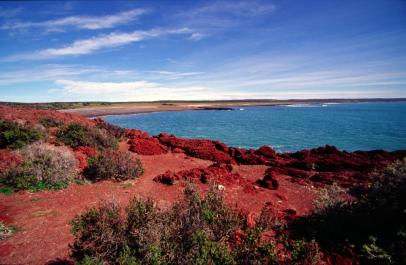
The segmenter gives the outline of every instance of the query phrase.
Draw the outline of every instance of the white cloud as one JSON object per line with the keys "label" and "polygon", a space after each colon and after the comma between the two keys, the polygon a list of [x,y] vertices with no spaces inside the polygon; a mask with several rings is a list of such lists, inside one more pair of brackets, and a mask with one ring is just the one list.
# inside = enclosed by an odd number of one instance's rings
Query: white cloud
{"label": "white cloud", "polygon": [[192,33],[190,37],[188,38],[191,40],[198,41],[204,38],[206,35],[201,33]]}
{"label": "white cloud", "polygon": [[174,34],[181,34],[190,33],[190,29],[185,28],[179,29],[154,29],[147,31],[136,31],[129,33],[122,33],[116,32],[105,35],[101,35],[88,39],[78,40],[67,46],[59,48],[52,48],[36,51],[31,53],[19,54],[3,58],[3,61],[35,60],[48,59],[58,57],[78,55],[88,54],[101,49],[121,46],[132,43],[141,41],[148,38],[158,37],[158,36]]}
{"label": "white cloud", "polygon": [[242,99],[292,99],[315,98],[350,98],[395,97],[404,96],[390,90],[378,91],[353,90],[343,93],[343,91],[320,91],[316,90],[296,91],[242,91],[220,90],[203,86],[178,86],[174,87],[147,81],[115,82],[94,82],[66,80],[58,80],[54,83],[59,87],[48,90],[53,100],[58,100],[60,96],[61,100],[78,101],[144,101],[169,100],[219,100]]}
{"label": "white cloud", "polygon": [[52,81],[63,79],[94,78],[106,80],[112,80],[126,78],[135,76],[137,72],[130,70],[117,70],[90,65],[72,64],[47,64],[45,65],[41,65],[27,69],[15,69],[0,72],[0,87],[16,84],[30,84],[34,82]]}
{"label": "white cloud", "polygon": [[142,15],[146,13],[146,10],[142,9],[133,9],[131,10],[111,15],[101,16],[70,16],[58,19],[39,22],[21,22],[9,23],[2,26],[2,29],[15,29],[40,28],[44,28],[48,31],[59,31],[66,27],[74,27],[82,29],[96,30],[99,29],[112,28],[118,25],[125,24],[135,20]]}
{"label": "white cloud", "polygon": [[61,90],[65,93],[69,94],[82,95],[88,95],[103,96],[106,94],[112,95],[116,94],[121,95],[131,95],[135,90],[143,88],[154,88],[159,86],[155,83],[144,81],[120,82],[91,82],[85,81],[63,80],[55,80],[55,84],[63,87]]}

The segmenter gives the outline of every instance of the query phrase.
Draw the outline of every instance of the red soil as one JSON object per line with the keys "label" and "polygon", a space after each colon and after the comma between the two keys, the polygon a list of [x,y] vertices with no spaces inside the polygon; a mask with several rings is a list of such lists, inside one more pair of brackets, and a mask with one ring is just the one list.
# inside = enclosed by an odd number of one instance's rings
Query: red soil
{"label": "red soil", "polygon": [[0,149],[0,171],[4,171],[6,170],[12,166],[17,165],[21,163],[21,157],[19,156],[7,149]]}
{"label": "red soil", "polygon": [[[154,177],[169,170],[174,172],[196,168],[204,168],[210,166],[211,162],[194,158],[190,158],[182,154],[166,154],[154,156],[138,156],[142,161],[145,168],[145,175],[131,182],[115,183],[108,181],[98,183],[81,185],[73,184],[64,190],[40,192],[36,193],[22,192],[8,196],[0,194],[0,216],[21,229],[19,232],[7,239],[0,242],[0,264],[18,263],[25,264],[43,264],[48,261],[58,258],[67,258],[69,254],[68,244],[74,239],[70,233],[69,221],[88,207],[97,205],[102,201],[115,201],[125,206],[132,197],[152,198],[162,207],[167,207],[183,196],[184,184],[173,186],[162,185],[153,181]],[[254,192],[247,196],[246,189],[237,184],[225,185],[226,202],[233,206],[237,205],[241,209],[247,212],[259,212],[265,203],[274,206],[275,210],[280,213],[291,208],[301,215],[307,213],[311,208],[313,197],[313,188],[290,182],[287,177],[280,180],[281,186],[278,191],[270,191],[257,187]],[[234,166],[234,171],[247,181],[254,182],[264,174],[266,166]],[[195,185],[205,191],[208,185],[196,183]]]}
{"label": "red soil", "polygon": [[[21,192],[7,196],[0,193],[0,220],[6,223],[16,225],[21,230],[4,240],[0,241],[0,264],[43,264],[51,260],[68,258],[69,254],[69,244],[73,241],[69,223],[72,218],[87,208],[98,205],[102,201],[113,201],[126,206],[132,197],[153,198],[161,208],[168,207],[182,197],[185,186],[184,180],[191,180],[198,189],[206,192],[208,188],[207,182],[213,181],[224,186],[226,203],[247,213],[250,221],[265,206],[269,207],[275,215],[292,217],[305,215],[311,211],[315,193],[321,186],[336,182],[341,185],[366,184],[372,180],[372,172],[383,168],[395,160],[406,156],[406,151],[392,152],[379,151],[346,153],[338,151],[335,147],[329,146],[293,153],[276,153],[272,148],[265,146],[257,150],[251,150],[229,147],[219,141],[184,139],[164,134],[154,137],[138,130],[126,130],[127,139],[119,144],[119,149],[129,155],[140,158],[145,169],[145,174],[136,180],[117,183],[107,181],[82,185],[72,184],[66,189],[58,191],[49,191],[33,193]],[[34,124],[42,117],[51,116],[67,122],[79,122],[92,126],[94,122],[78,116],[50,111],[0,106],[0,119],[17,120],[24,120]],[[80,163],[81,169],[85,168],[87,157],[95,154],[96,150],[80,147],[73,151]],[[7,167],[14,159],[8,150],[0,150],[0,167]],[[180,181],[177,185],[165,185],[154,180],[166,182]]]}
{"label": "red soil", "polygon": [[84,117],[77,115],[48,110],[35,109],[31,108],[19,108],[0,105],[0,119],[8,120],[13,121],[26,121],[32,124],[38,123],[41,118],[48,117],[52,117],[65,123],[79,122],[84,125],[94,125],[93,121]]}

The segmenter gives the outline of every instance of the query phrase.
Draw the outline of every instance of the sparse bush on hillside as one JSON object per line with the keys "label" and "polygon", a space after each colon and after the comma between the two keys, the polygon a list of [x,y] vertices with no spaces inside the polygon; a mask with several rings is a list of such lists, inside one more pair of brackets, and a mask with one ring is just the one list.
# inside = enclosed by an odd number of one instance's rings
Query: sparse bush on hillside
{"label": "sparse bush on hillside", "polygon": [[48,117],[44,117],[39,120],[40,124],[42,124],[44,127],[49,128],[56,127],[60,126],[64,124],[63,121],[57,119],[51,116],[46,116]]}
{"label": "sparse bush on hillside", "polygon": [[63,126],[58,130],[57,135],[58,140],[74,148],[81,146],[88,146],[99,149],[104,148],[117,148],[117,139],[107,131],[103,129],[92,127],[85,126],[79,123],[72,123],[67,125]]}
{"label": "sparse bush on hillside", "polygon": [[125,133],[125,129],[124,129],[120,127],[109,123],[99,118],[97,118],[95,119],[96,123],[96,126],[101,129],[103,129],[107,131],[112,135],[117,138],[119,138],[123,137]]}
{"label": "sparse bush on hillside", "polygon": [[[187,188],[185,192],[185,199],[166,210],[158,209],[151,200],[142,200],[134,198],[124,211],[115,204],[104,204],[97,208],[92,208],[80,215],[76,216],[72,222],[72,232],[76,238],[71,248],[73,257],[79,264],[96,261],[105,264],[237,264],[281,264],[276,248],[273,243],[262,239],[263,233],[271,228],[271,219],[267,211],[263,211],[260,217],[255,220],[255,224],[247,226],[245,217],[224,205],[222,194],[218,191],[210,190],[203,199],[193,189]],[[303,242],[299,247],[292,247],[296,252],[294,260],[285,255],[284,264],[316,264],[301,261],[314,261],[318,254],[318,248]],[[313,257],[312,252],[317,252]]]}
{"label": "sparse bush on hillside", "polygon": [[338,251],[351,248],[361,259],[362,264],[406,264],[406,160],[395,163],[386,169],[382,174],[376,175],[376,182],[362,194],[358,194],[357,200],[348,202],[338,201],[337,203],[328,205],[323,211],[317,211],[313,214],[299,220],[294,225],[296,233],[304,236],[310,239],[314,238],[320,245],[324,249]]}
{"label": "sparse bush on hillside", "polygon": [[140,160],[132,157],[127,153],[122,152],[110,149],[106,149],[99,154],[95,156],[89,157],[88,162],[88,167],[85,169],[84,174],[88,179],[97,181],[98,180],[105,180],[109,179],[114,180],[123,180],[132,179],[141,176],[143,173],[143,168]]}
{"label": "sparse bush on hillside", "polygon": [[44,134],[38,130],[12,122],[0,120],[0,148],[7,148],[16,149],[21,148],[26,145],[33,142],[39,140],[44,137]]}
{"label": "sparse bush on hillside", "polygon": [[19,153],[23,159],[23,162],[17,166],[9,169],[5,176],[6,184],[17,190],[27,189],[36,190],[55,188],[61,188],[67,185],[71,181],[77,177],[77,161],[73,155],[67,147],[57,147],[52,145],[41,143],[29,145],[19,151]]}
{"label": "sparse bush on hillside", "polygon": [[0,221],[0,240],[2,240],[12,235],[17,229],[14,225],[8,225]]}

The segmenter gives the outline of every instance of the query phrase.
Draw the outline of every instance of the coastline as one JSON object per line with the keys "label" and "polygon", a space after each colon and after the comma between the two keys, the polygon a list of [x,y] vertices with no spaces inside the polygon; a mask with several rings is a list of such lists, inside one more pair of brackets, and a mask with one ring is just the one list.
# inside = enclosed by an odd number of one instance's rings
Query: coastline
{"label": "coastline", "polygon": [[241,100],[219,101],[175,101],[143,102],[110,103],[109,105],[100,105],[88,107],[83,107],[63,109],[59,109],[58,111],[67,113],[76,114],[87,117],[100,117],[110,115],[120,115],[137,114],[159,112],[185,111],[188,110],[223,110],[235,107],[275,106],[280,106],[306,104],[337,103],[350,103],[373,102],[382,102],[405,101],[406,99],[306,99],[302,100]]}

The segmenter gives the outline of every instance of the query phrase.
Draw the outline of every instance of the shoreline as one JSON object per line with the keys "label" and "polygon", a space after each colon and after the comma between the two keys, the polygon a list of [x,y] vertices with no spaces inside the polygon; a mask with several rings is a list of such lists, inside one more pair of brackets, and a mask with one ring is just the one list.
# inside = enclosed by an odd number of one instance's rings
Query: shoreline
{"label": "shoreline", "polygon": [[63,109],[59,109],[58,111],[65,113],[77,114],[85,117],[92,118],[113,115],[119,115],[142,114],[160,112],[187,111],[188,110],[226,110],[237,107],[249,107],[272,106],[285,106],[290,105],[313,104],[338,103],[354,103],[377,102],[393,102],[406,101],[406,99],[312,99],[314,100],[309,99],[305,100],[286,100],[270,101],[260,100],[256,101],[252,100],[220,101],[205,101],[197,102],[190,101],[146,102],[113,103],[109,105],[102,105],[87,107],[83,107]]}

